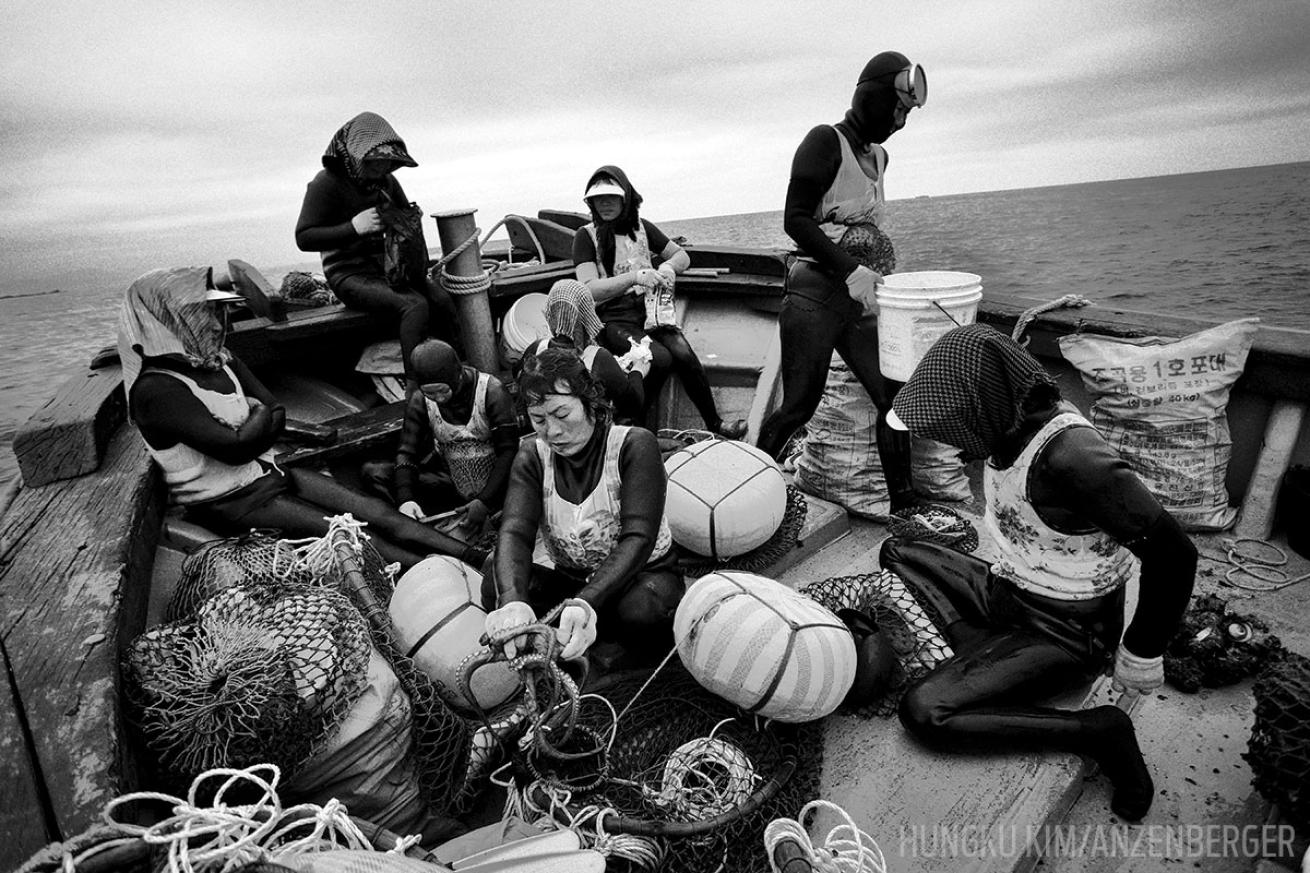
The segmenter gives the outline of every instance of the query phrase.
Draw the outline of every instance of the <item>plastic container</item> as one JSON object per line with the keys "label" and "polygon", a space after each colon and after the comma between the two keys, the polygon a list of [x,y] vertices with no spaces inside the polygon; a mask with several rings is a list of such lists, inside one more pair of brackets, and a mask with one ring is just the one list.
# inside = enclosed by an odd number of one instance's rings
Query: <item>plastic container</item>
{"label": "plastic container", "polygon": [[502,356],[508,364],[516,364],[521,360],[525,351],[536,342],[551,335],[545,316],[546,294],[540,293],[530,293],[524,295],[515,301],[507,312],[502,322],[501,343]]}
{"label": "plastic container", "polygon": [[1310,467],[1298,466],[1291,467],[1284,475],[1279,496],[1278,516],[1282,524],[1288,546],[1303,557],[1310,558]]}
{"label": "plastic container", "polygon": [[924,271],[888,274],[877,290],[879,351],[880,367],[884,377],[898,381],[908,380],[918,362],[937,339],[954,327],[973,323],[982,294],[981,277],[971,273],[944,271]]}

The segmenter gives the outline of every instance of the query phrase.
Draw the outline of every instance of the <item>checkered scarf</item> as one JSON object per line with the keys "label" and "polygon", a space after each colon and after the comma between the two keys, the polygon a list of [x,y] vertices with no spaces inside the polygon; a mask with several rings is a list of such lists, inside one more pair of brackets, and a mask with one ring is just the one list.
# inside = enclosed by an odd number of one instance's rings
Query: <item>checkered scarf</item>
{"label": "checkered scarf", "polygon": [[1028,352],[1005,335],[988,326],[974,324],[950,330],[930,348],[894,400],[893,409],[912,433],[960,448],[972,459],[992,456],[1004,436],[1018,426],[1024,414],[1023,403],[1035,385],[1045,385],[1058,392],[1055,381]]}
{"label": "checkered scarf", "polygon": [[366,188],[368,184],[360,179],[361,164],[374,150],[388,146],[397,146],[401,153],[408,154],[404,142],[385,119],[373,112],[363,112],[346,123],[334,135],[322,159],[323,165],[331,170],[335,165],[346,173],[353,182]]}
{"label": "checkered scarf", "polygon": [[553,336],[561,336],[571,339],[578,350],[585,349],[594,342],[603,325],[596,312],[594,299],[587,285],[575,280],[564,279],[555,283],[549,292],[545,306],[545,317]]}
{"label": "checkered scarf", "polygon": [[193,367],[210,370],[220,369],[232,357],[224,347],[224,329],[206,299],[210,284],[210,267],[182,267],[154,270],[139,277],[128,287],[120,312],[117,337],[125,391],[129,394],[143,367],[144,358],[174,355],[182,357]]}

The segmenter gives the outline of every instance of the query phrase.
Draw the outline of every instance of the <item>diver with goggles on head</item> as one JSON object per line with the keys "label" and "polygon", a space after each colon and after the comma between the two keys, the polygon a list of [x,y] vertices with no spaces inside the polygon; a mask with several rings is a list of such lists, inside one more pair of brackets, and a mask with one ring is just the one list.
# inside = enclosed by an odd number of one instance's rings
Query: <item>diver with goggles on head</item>
{"label": "diver with goggles on head", "polygon": [[888,429],[884,420],[899,384],[885,379],[879,368],[874,292],[883,275],[895,271],[895,249],[883,230],[884,176],[889,156],[881,144],[904,125],[911,110],[926,104],[927,84],[925,70],[898,52],[882,52],[868,62],[858,78],[849,109],[840,123],[813,127],[795,152],[786,197],[783,228],[796,245],[796,259],[789,271],[779,321],[783,392],[782,404],[763,422],[758,446],[777,459],[794,433],[808,422],[820,404],[833,349],[839,353],[880,411],[877,442],[893,511],[913,503],[908,435]]}

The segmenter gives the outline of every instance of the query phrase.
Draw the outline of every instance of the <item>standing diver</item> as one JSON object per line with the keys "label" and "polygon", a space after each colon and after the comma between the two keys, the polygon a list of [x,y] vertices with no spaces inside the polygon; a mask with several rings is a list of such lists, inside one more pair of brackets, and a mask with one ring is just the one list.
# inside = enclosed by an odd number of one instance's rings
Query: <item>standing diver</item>
{"label": "standing diver", "polygon": [[786,197],[783,228],[796,244],[799,255],[789,271],[779,322],[783,395],[781,404],[762,424],[758,446],[777,459],[794,433],[808,422],[820,404],[833,349],[839,353],[880,411],[875,436],[893,511],[913,503],[909,436],[888,427],[885,418],[900,384],[884,378],[879,367],[877,329],[873,313],[875,286],[896,267],[892,243],[881,229],[884,201],[883,178],[888,158],[882,143],[903,126],[910,111],[926,103],[927,89],[924,70],[897,52],[880,52],[863,69],[843,121],[812,128],[795,152]]}

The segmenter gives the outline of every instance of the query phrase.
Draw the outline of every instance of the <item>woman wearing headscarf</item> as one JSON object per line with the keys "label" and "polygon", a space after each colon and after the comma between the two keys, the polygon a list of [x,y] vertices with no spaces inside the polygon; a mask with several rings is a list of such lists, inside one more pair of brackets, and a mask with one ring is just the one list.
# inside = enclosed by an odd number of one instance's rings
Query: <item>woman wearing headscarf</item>
{"label": "woman wearing headscarf", "polygon": [[[535,435],[522,441],[513,465],[500,534],[483,586],[487,632],[494,635],[531,622],[562,602],[558,634],[564,659],[580,656],[599,635],[621,643],[637,657],[658,658],[672,647],[672,618],[685,587],[675,565],[669,528],[664,515],[666,480],[656,436],[648,430],[612,424],[607,400],[579,357],[569,349],[546,349],[527,362],[518,382]],[[554,569],[533,563],[534,543],[539,532]]]}
{"label": "woman wearing headscarf", "polygon": [[[1145,694],[1163,683],[1162,654],[1189,602],[1196,566],[1196,550],[1188,536],[1088,421],[1061,400],[1056,383],[1022,347],[990,327],[973,325],[951,330],[932,346],[895,399],[891,425],[958,447],[970,458],[984,459],[985,531],[997,554],[992,564],[937,544],[893,538],[884,543],[880,561],[935,610],[956,654],[907,691],[901,702],[900,719],[918,738],[940,749],[1058,749],[1094,759],[1113,784],[1112,810],[1125,819],[1138,820],[1150,809],[1154,788],[1128,715],[1112,704],[1069,712],[1040,704],[1053,695],[1079,688],[1112,664],[1115,689]],[[1122,639],[1125,584],[1140,561],[1138,605]]]}
{"label": "woman wearing headscarf", "polygon": [[893,511],[912,504],[909,439],[885,426],[885,418],[898,384],[884,378],[879,366],[877,330],[873,311],[874,290],[884,274],[895,270],[895,252],[883,229],[884,177],[889,157],[881,144],[904,125],[911,110],[926,103],[927,89],[924,71],[898,52],[881,52],[867,63],[859,77],[848,112],[838,124],[814,126],[794,153],[784,212],[784,230],[797,245],[796,260],[789,270],[779,321],[783,394],[779,407],[762,423],[758,446],[777,459],[795,432],[809,421],[821,402],[833,350],[837,351],[880,411],[876,439]]}
{"label": "woman wearing headscarf", "polygon": [[599,342],[616,356],[629,353],[632,344],[649,336],[652,360],[644,385],[647,420],[670,373],[676,374],[709,431],[736,440],[745,435],[746,423],[742,420],[726,423],[720,418],[705,369],[672,315],[672,293],[677,275],[690,265],[690,256],[654,224],[638,216],[643,199],[620,168],[609,164],[596,170],[589,179],[583,196],[593,220],[574,233],[573,254],[576,278],[589,288],[604,326]]}
{"label": "woman wearing headscarf", "polygon": [[236,535],[254,528],[276,528],[291,536],[322,536],[329,530],[325,516],[348,512],[368,524],[368,531],[382,557],[409,567],[431,553],[451,555],[478,566],[487,554],[426,527],[398,512],[382,500],[359,493],[321,474],[295,468],[285,473],[259,459],[275,444],[285,425],[284,410],[251,371],[224,347],[224,326],[214,309],[219,300],[235,296],[216,291],[215,274],[209,266],[151,270],[128,287],[119,318],[118,345],[130,414],[162,474],[173,502],[184,507],[189,518],[221,535]]}
{"label": "woman wearing headscarf", "polygon": [[414,385],[410,360],[413,350],[428,335],[455,343],[457,334],[456,313],[450,297],[427,273],[427,250],[421,226],[422,211],[410,201],[393,173],[399,168],[418,166],[388,121],[371,112],[363,112],[338,129],[322,158],[323,169],[308,183],[296,229],[296,242],[301,251],[321,253],[324,274],[331,290],[350,308],[385,314],[397,321],[403,363],[411,390]]}
{"label": "woman wearing headscarf", "polygon": [[567,348],[578,354],[592,375],[600,384],[613,409],[615,421],[621,424],[643,426],[644,392],[641,372],[637,367],[626,371],[611,352],[598,344],[597,339],[603,328],[590,291],[583,283],[568,278],[555,283],[549,291],[545,307],[545,317],[552,336],[540,340],[525,351],[520,367],[525,369],[529,360],[547,348]]}

